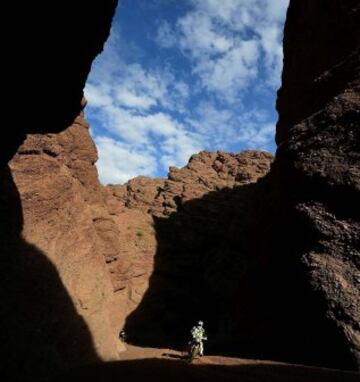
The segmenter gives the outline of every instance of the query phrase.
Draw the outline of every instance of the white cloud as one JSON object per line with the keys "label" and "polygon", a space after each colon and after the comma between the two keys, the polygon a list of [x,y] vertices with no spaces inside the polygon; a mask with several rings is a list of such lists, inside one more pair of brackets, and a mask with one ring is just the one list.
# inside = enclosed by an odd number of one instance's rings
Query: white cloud
{"label": "white cloud", "polygon": [[262,150],[266,150],[270,142],[274,139],[275,125],[274,123],[259,123],[253,122],[242,126],[242,128],[238,130],[237,139],[239,141],[245,143],[248,148],[253,149]]}
{"label": "white cloud", "polygon": [[157,40],[162,47],[173,47],[178,45],[183,52],[193,60],[194,72],[199,75],[203,86],[210,91],[217,92],[218,97],[223,97],[229,101],[241,98],[241,92],[249,87],[262,66],[265,74],[264,85],[275,89],[279,84],[282,64],[282,26],[288,0],[246,0],[223,0],[219,6],[219,0],[189,0],[193,7],[187,14],[181,17],[173,28],[166,22],[160,25],[157,35]]}
{"label": "white cloud", "polygon": [[153,176],[168,169],[169,165],[184,166],[192,154],[204,149],[228,151],[238,147],[258,149],[267,149],[273,145],[275,123],[264,109],[264,101],[260,106],[248,103],[248,97],[269,97],[279,84],[282,65],[282,25],[288,0],[223,0],[219,6],[219,0],[188,0],[189,7],[187,12],[181,13],[176,23],[154,21],[159,26],[153,40],[165,51],[177,49],[189,67],[183,66],[183,62],[171,68],[165,62],[148,64],[140,48],[124,39],[116,25],[102,55],[95,61],[85,92],[88,101],[87,114],[91,113],[91,121],[96,120],[101,128],[93,128],[99,152],[98,166],[101,180],[105,183],[121,183],[139,174]]}
{"label": "white cloud", "polygon": [[104,85],[100,85],[96,86],[89,82],[86,86],[86,91],[85,89],[87,99],[90,100],[91,104],[92,107],[96,107],[100,108],[102,107],[111,106],[113,102],[112,98],[107,90],[106,90]]}
{"label": "white cloud", "polygon": [[228,136],[232,134],[231,129],[232,119],[234,116],[231,110],[222,108],[220,109],[214,104],[208,101],[202,101],[195,110],[194,115],[190,118],[187,119],[187,123],[193,127],[202,137],[202,140],[207,147],[215,146],[220,149],[233,138]]}
{"label": "white cloud", "polygon": [[191,155],[200,151],[204,149],[205,147],[200,135],[196,135],[182,131],[177,134],[167,138],[162,144],[162,148],[164,153],[161,157],[161,162],[165,170],[170,166],[176,166],[180,167],[184,165],[189,159]]}
{"label": "white cloud", "polygon": [[100,179],[103,184],[116,183],[116,184],[123,183],[132,178],[139,175],[154,176],[157,169],[157,163],[156,158],[153,153],[145,150],[137,150],[128,145],[107,137],[100,136],[95,138],[96,143],[99,155],[99,159],[97,163],[97,167],[99,171]]}
{"label": "white cloud", "polygon": [[219,109],[214,103],[208,102],[202,102],[197,108],[194,117],[186,120],[202,137],[202,141],[206,146],[215,147],[219,150],[227,151],[232,150],[233,145],[241,145],[252,149],[267,150],[273,144],[275,132],[275,122],[269,122],[269,117],[265,111],[259,110],[249,110],[240,114],[235,110],[230,108],[224,109]]}
{"label": "white cloud", "polygon": [[176,35],[173,32],[168,22],[167,21],[163,21],[158,28],[156,33],[155,40],[158,44],[159,45],[164,48],[170,48],[176,45],[177,41]]}
{"label": "white cloud", "polygon": [[271,22],[283,23],[284,21],[287,8],[288,8],[289,0],[278,0],[276,1],[267,1],[265,2],[266,8],[265,12],[266,16],[269,20]]}
{"label": "white cloud", "polygon": [[116,91],[116,100],[122,105],[126,107],[134,108],[139,109],[148,109],[152,106],[156,105],[156,100],[153,98],[146,95],[143,96],[138,93],[126,88],[121,88],[117,90]]}
{"label": "white cloud", "polygon": [[208,14],[200,12],[190,12],[178,21],[178,27],[181,32],[180,45],[185,51],[189,51],[194,58],[203,60],[204,56],[207,57],[227,52],[231,48],[233,43],[232,39],[227,37],[222,31],[222,28],[217,28]]}
{"label": "white cloud", "polygon": [[255,78],[258,72],[257,64],[258,56],[258,43],[255,41],[240,41],[237,46],[233,48],[216,60],[207,60],[199,62],[194,71],[199,74],[204,84],[208,90],[215,92],[220,92],[227,101],[230,101],[237,97],[240,90],[247,87],[251,80]]}
{"label": "white cloud", "polygon": [[195,152],[202,150],[204,147],[201,140],[201,136],[187,130],[184,125],[172,119],[168,114],[162,113],[158,113],[143,115],[135,114],[130,110],[114,107],[106,107],[97,117],[103,124],[108,131],[121,142],[122,146],[127,144],[129,148],[134,148],[137,150],[145,150],[149,152],[155,153],[166,170],[171,165],[176,165],[180,166],[184,165],[189,157]]}
{"label": "white cloud", "polygon": [[136,46],[128,45],[122,38],[119,29],[115,26],[101,56],[98,57],[93,65],[90,77],[85,90],[91,104],[98,107],[109,105],[109,98],[113,106],[122,107],[134,108],[138,110],[147,110],[155,106],[163,107],[180,111],[184,108],[184,104],[189,94],[188,85],[175,76],[166,66],[148,69],[127,57],[129,54],[128,50],[134,52],[133,57],[137,58],[142,56]]}
{"label": "white cloud", "polygon": [[[150,70],[137,63],[128,63],[123,61],[114,43],[111,39],[104,53],[95,64],[94,69],[86,86],[85,94],[88,99],[88,106],[87,110],[102,127],[101,135],[94,137],[99,153],[99,160],[97,164],[102,182],[109,183],[123,182],[136,175],[154,175],[161,166],[166,172],[170,165],[182,166],[194,152],[199,151],[204,148],[200,138],[172,115],[173,109],[180,113],[184,111],[184,103],[190,97],[189,85],[178,79],[165,67]],[[156,166],[155,157],[158,162]]]}

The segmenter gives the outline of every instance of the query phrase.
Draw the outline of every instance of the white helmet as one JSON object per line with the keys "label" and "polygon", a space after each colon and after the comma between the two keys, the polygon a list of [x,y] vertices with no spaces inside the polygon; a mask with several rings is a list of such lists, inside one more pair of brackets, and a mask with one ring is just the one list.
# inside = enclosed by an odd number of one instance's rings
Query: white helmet
{"label": "white helmet", "polygon": [[201,326],[203,326],[203,321],[198,321],[198,325]]}

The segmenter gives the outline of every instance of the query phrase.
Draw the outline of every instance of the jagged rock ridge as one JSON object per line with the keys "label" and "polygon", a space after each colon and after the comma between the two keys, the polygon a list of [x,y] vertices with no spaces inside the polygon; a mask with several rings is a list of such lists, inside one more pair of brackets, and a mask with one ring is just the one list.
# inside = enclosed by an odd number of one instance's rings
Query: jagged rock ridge
{"label": "jagged rock ridge", "polygon": [[[257,263],[250,256],[251,231],[256,230],[260,193],[256,181],[268,172],[273,158],[271,154],[254,151],[245,151],[237,154],[202,152],[193,156],[183,169],[171,168],[167,179],[136,178],[123,185],[108,186],[110,211],[120,229],[121,261],[108,263],[109,269],[115,289],[123,301],[123,311],[117,313],[126,323],[126,329],[131,340],[143,344],[174,346],[186,338],[189,326],[201,315],[213,329],[213,344],[223,342],[225,337],[233,336],[231,343],[235,342],[234,331],[226,326],[240,322],[238,310],[238,290],[249,281],[247,277],[238,277]],[[240,332],[245,332],[245,324]],[[228,320],[232,313],[234,319]]]}

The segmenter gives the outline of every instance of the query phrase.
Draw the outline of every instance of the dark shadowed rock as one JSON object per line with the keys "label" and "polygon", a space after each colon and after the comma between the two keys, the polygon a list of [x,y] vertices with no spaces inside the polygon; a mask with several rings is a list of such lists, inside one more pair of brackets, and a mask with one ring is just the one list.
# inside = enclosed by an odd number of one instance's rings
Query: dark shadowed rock
{"label": "dark shadowed rock", "polygon": [[121,186],[114,185],[106,187],[117,202],[118,209],[112,209],[115,222],[119,226],[122,257],[120,261],[109,264],[109,269],[118,294],[123,301],[124,310],[117,313],[125,319],[129,313],[134,312],[126,319],[126,327],[131,341],[144,345],[161,346],[177,346],[187,339],[189,327],[200,317],[204,319],[212,333],[211,348],[224,350],[224,343],[232,347],[242,339],[242,350],[249,346],[254,348],[251,337],[258,326],[244,323],[243,297],[248,293],[250,301],[254,296],[248,285],[255,282],[254,276],[261,260],[252,254],[258,226],[262,226],[262,193],[266,191],[256,181],[268,173],[273,157],[267,152],[245,151],[237,154],[202,152],[193,156],[184,168],[170,168],[168,179],[154,179],[138,177]]}
{"label": "dark shadowed rock", "polygon": [[112,287],[105,268],[105,258],[114,252],[113,245],[116,241],[116,231],[102,201],[102,193],[94,163],[98,157],[81,112],[84,105],[83,88],[93,60],[102,50],[109,33],[117,1],[113,0],[65,2],[20,3],[8,3],[4,15],[8,21],[2,51],[4,68],[3,89],[6,100],[2,118],[10,123],[4,130],[0,145],[1,194],[0,199],[1,291],[2,308],[1,312],[3,357],[1,361],[1,380],[41,380],[76,366],[105,359],[117,359],[116,335],[111,324],[108,306],[112,304]]}
{"label": "dark shadowed rock", "polygon": [[[112,322],[109,308],[117,304],[113,298],[113,289],[105,265],[107,259],[119,255],[118,230],[106,208],[104,188],[99,184],[96,168],[94,164],[97,158],[96,148],[89,134],[87,125],[82,112],[69,128],[58,134],[39,134],[29,135],[9,164],[12,176],[4,179],[6,191],[10,187],[9,182],[13,179],[12,189],[2,195],[3,208],[12,209],[16,207],[21,220],[10,234],[6,232],[6,226],[12,223],[6,221],[5,213],[1,215],[3,252],[2,268],[6,282],[6,292],[2,299],[3,304],[10,306],[1,317],[7,321],[6,341],[7,355],[6,367],[12,371],[15,380],[33,378],[59,372],[81,364],[102,360],[116,360],[123,345],[117,339],[119,327]],[[13,195],[18,197],[16,204],[8,202]]]}
{"label": "dark shadowed rock", "polygon": [[[359,141],[359,47],[360,31],[359,2],[353,0],[345,3],[338,0],[314,2],[293,0],[290,4],[285,31],[285,62],[282,87],[278,98],[279,122],[277,128],[278,151],[271,172],[255,186],[247,185],[252,180],[234,156],[222,158],[222,154],[204,153],[194,157],[184,169],[171,169],[167,181],[136,179],[123,186],[114,186],[112,191],[126,205],[153,215],[157,241],[155,263],[151,263],[154,246],[142,257],[149,260],[147,269],[154,269],[148,290],[148,281],[141,281],[132,306],[145,296],[138,308],[128,319],[128,324],[136,333],[145,324],[149,342],[174,332],[174,327],[185,326],[200,315],[207,318],[215,341],[234,344],[238,352],[334,367],[356,368],[359,361],[359,215]],[[138,269],[142,261],[140,255],[136,260]],[[142,196],[146,184],[146,197]]]}
{"label": "dark shadowed rock", "polygon": [[285,30],[284,49],[285,56],[282,87],[279,92],[278,102],[279,120],[277,128],[277,141],[279,145],[274,168],[272,181],[280,186],[286,201],[283,206],[292,215],[292,222],[285,219],[284,234],[289,236],[288,231],[296,231],[301,239],[290,243],[286,240],[287,247],[276,244],[279,251],[297,266],[302,283],[308,284],[310,300],[302,306],[304,314],[299,311],[300,317],[312,314],[325,320],[313,324],[317,333],[313,339],[320,352],[326,354],[329,348],[333,349],[334,365],[346,365],[350,367],[360,367],[360,221],[360,39],[360,2],[356,0],[344,1],[337,0],[313,2],[292,0],[290,4]]}
{"label": "dark shadowed rock", "polygon": [[110,31],[111,22],[118,0],[73,1],[65,0],[55,4],[51,2],[33,3],[22,2],[20,6],[17,2],[8,3],[5,13],[7,20],[11,20],[11,27],[6,32],[7,37],[3,45],[4,84],[3,93],[7,95],[3,118],[11,123],[11,128],[7,129],[7,139],[0,142],[0,163],[7,162],[14,154],[25,138],[26,134],[39,133],[59,132],[70,126],[79,113],[83,90],[92,62],[101,51]]}

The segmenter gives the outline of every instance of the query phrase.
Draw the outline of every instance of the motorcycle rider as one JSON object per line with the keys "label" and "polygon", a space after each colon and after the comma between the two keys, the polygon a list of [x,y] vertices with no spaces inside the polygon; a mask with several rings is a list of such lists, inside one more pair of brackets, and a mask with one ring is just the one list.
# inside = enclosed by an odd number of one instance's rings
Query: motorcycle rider
{"label": "motorcycle rider", "polygon": [[125,343],[126,343],[127,337],[125,330],[121,330],[120,334],[119,335],[120,340]]}
{"label": "motorcycle rider", "polygon": [[202,356],[203,356],[204,352],[204,346],[203,341],[208,339],[207,338],[203,325],[203,323],[202,321],[198,321],[197,325],[194,326],[191,330],[192,342],[199,344],[199,355]]}

